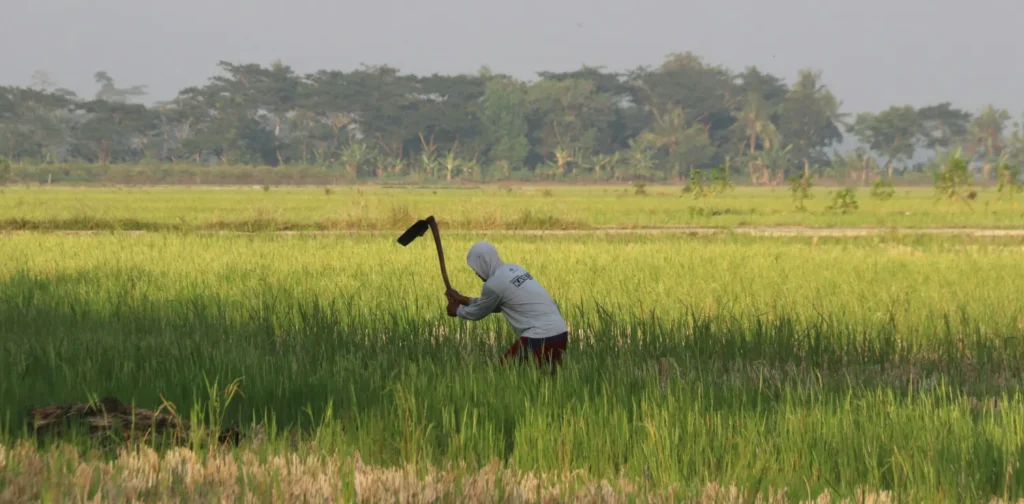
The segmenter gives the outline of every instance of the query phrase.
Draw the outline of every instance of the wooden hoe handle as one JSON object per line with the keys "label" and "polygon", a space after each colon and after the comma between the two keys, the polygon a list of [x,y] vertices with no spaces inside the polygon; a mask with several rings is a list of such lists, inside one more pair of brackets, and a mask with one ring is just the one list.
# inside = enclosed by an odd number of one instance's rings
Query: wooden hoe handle
{"label": "wooden hoe handle", "polygon": [[451,291],[452,289],[447,273],[446,268],[441,240],[437,224],[433,216],[429,216],[427,220],[432,232],[437,250],[442,275],[447,291]]}

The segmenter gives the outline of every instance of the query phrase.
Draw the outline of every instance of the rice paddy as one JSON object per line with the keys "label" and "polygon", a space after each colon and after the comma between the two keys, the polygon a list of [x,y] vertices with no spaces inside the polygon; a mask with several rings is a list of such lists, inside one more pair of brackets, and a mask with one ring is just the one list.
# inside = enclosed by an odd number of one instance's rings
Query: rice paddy
{"label": "rice paddy", "polygon": [[897,188],[891,200],[872,197],[870,187],[854,188],[858,209],[843,211],[828,208],[838,188],[823,187],[814,189],[804,211],[797,210],[788,187],[742,188],[698,199],[678,185],[643,187],[641,196],[633,186],[506,186],[454,188],[432,187],[413,188],[363,187],[271,187],[180,189],[172,187],[119,187],[83,189],[41,186],[18,186],[0,190],[0,230],[344,231],[403,230],[409,221],[433,213],[448,230],[553,230],[687,226],[733,227],[738,226],[785,226],[881,228],[971,228],[1016,229],[1024,219],[1024,202],[1005,198],[993,187],[978,187],[975,200],[937,200],[933,188]]}
{"label": "rice paddy", "polygon": [[[559,501],[761,502],[992,502],[1024,498],[1024,352],[1020,278],[1024,277],[1024,238],[971,236],[761,237],[733,234],[616,234],[600,232],[600,226],[738,225],[1008,227],[1020,210],[949,209],[922,190],[844,216],[813,207],[796,213],[786,192],[744,189],[707,205],[757,209],[742,219],[686,220],[696,203],[675,189],[649,188],[650,196],[620,195],[623,189],[555,188],[551,197],[525,190],[338,189],[132,189],[8,188],[0,198],[0,220],[25,231],[0,236],[0,501],[350,501],[373,502]],[[404,249],[393,240],[413,219],[430,214],[439,218],[451,282],[465,294],[478,293],[480,282],[464,263],[465,250],[478,239],[493,241],[505,260],[524,265],[555,296],[571,328],[567,360],[557,375],[495,363],[514,337],[500,314],[473,324],[444,316],[444,288],[429,235]],[[172,413],[196,427],[178,447],[151,436],[112,444],[80,434],[38,439],[23,419],[29,408],[86,401],[107,397]],[[205,434],[236,426],[242,434],[237,445],[218,445]],[[587,235],[526,235],[507,230],[591,229]],[[279,229],[362,229],[370,233],[268,233]],[[91,234],[44,232],[93,229]]]}

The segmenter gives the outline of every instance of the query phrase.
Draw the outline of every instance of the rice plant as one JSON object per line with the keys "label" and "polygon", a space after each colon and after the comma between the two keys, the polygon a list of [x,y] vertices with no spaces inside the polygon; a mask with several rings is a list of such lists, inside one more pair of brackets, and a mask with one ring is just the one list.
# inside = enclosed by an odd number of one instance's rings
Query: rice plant
{"label": "rice plant", "polygon": [[[953,237],[791,238],[664,235],[532,236],[497,232],[447,233],[444,238],[452,282],[466,294],[481,284],[461,260],[473,240],[492,240],[507,261],[523,264],[553,292],[572,328],[566,363],[554,378],[529,366],[498,366],[496,360],[514,338],[499,314],[475,325],[448,318],[432,245],[399,247],[390,235],[111,233],[83,235],[29,233],[5,235],[0,243],[0,500],[138,499],[298,499],[447,501],[525,499],[748,501],[754,495],[783,501],[832,497],[958,502],[1024,497],[1024,477],[1018,467],[1024,445],[1022,382],[1024,321],[1015,279],[1024,276],[1021,239]],[[22,420],[29,408],[106,397],[172,413],[211,432],[234,425],[242,432],[238,446],[197,442],[169,449],[150,438],[106,448],[86,436],[25,444],[35,437]]]}

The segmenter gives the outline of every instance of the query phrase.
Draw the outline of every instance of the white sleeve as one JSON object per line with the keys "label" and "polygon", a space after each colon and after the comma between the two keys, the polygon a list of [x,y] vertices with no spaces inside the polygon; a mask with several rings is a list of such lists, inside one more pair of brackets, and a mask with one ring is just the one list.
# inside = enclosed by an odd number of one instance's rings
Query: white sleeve
{"label": "white sleeve", "polygon": [[480,320],[492,313],[495,313],[500,303],[500,297],[497,292],[491,289],[485,284],[482,290],[481,296],[476,298],[471,298],[469,305],[459,306],[457,310],[457,315],[463,319],[475,321]]}

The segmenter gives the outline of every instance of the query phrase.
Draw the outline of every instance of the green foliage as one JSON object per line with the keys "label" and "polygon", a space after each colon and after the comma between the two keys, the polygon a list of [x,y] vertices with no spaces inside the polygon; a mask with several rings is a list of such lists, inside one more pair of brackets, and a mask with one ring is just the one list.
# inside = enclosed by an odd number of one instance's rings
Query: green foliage
{"label": "green foliage", "polygon": [[[219,62],[220,73],[203,86],[184,88],[170,102],[151,107],[132,102],[146,94],[146,86],[121,86],[105,71],[93,75],[99,90],[87,100],[59,87],[43,73],[34,78],[34,88],[0,87],[0,132],[4,154],[19,166],[68,163],[131,166],[145,164],[171,170],[186,164],[199,167],[247,167],[252,173],[269,166],[317,167],[334,172],[330,180],[403,179],[416,181],[565,180],[663,181],[676,179],[691,171],[714,169],[698,197],[714,197],[731,189],[713,164],[739,152],[747,163],[752,184],[774,184],[794,167],[829,165],[825,149],[843,140],[842,125],[884,160],[890,176],[923,169],[907,165],[921,146],[944,149],[963,144],[988,171],[998,155],[1009,153],[1017,159],[1024,148],[1024,133],[1019,124],[1008,134],[1009,112],[987,105],[977,116],[944,103],[922,107],[894,106],[876,113],[861,113],[851,122],[819,72],[801,68],[792,82],[751,67],[737,73],[691,53],[668,55],[658,67],[638,69],[626,76],[592,67],[566,72],[540,72],[538,81],[527,82],[486,70],[470,75],[409,75],[387,65],[362,66],[351,71],[322,70],[302,75],[280,61],[269,64]],[[866,151],[849,162],[833,156],[832,164],[863,175],[875,171]],[[191,180],[208,180],[202,173]]]}
{"label": "green foliage", "polygon": [[[1010,113],[1005,110],[999,109],[991,105],[986,105],[974,119],[970,126],[965,143],[972,148],[974,157],[985,162],[987,168],[989,163],[996,160],[1004,148],[999,144],[1003,143],[1003,135],[1006,124],[1011,118]],[[985,178],[989,175],[986,169]]]}
{"label": "green foliage", "polygon": [[718,165],[712,170],[710,180],[708,182],[706,175],[700,170],[695,169],[691,171],[687,186],[683,188],[683,192],[691,194],[694,200],[699,200],[709,198],[714,198],[734,190],[734,185],[729,175],[727,165]]}
{"label": "green foliage", "polygon": [[891,181],[887,179],[877,178],[873,185],[870,194],[872,198],[881,201],[887,201],[893,198],[895,194],[895,189]]}
{"label": "green foliage", "polygon": [[[714,164],[725,157],[725,175],[729,174],[728,155],[741,154],[749,170],[752,184],[775,184],[795,166],[822,166],[830,163],[824,149],[844,140],[840,124],[884,158],[890,175],[919,168],[905,166],[921,144],[930,148],[964,145],[989,167],[998,154],[1024,149],[1024,135],[1007,136],[1008,112],[988,106],[977,117],[944,103],[924,107],[896,106],[877,113],[862,113],[850,122],[820,73],[802,68],[788,86],[785,79],[749,67],[738,73],[689,53],[667,55],[662,64],[623,75],[592,67],[566,72],[540,72],[538,81],[527,82],[486,70],[470,75],[409,75],[387,65],[365,65],[350,71],[322,70],[303,75],[279,61],[268,64],[219,62],[220,73],[203,86],[185,88],[166,104],[150,107],[132,102],[146,94],[146,86],[119,86],[107,72],[96,72],[96,95],[86,100],[60,88],[45,75],[37,75],[34,88],[0,87],[0,132],[4,153],[21,167],[37,163],[119,165],[223,167],[316,167],[333,172],[331,182],[374,179],[426,181],[561,180],[668,181],[697,169],[709,176],[697,198],[717,197],[732,188]],[[868,157],[857,155],[857,162],[839,163],[858,173],[870,172]],[[209,180],[202,173],[191,180]]]}
{"label": "green foliage", "polygon": [[716,166],[712,171],[712,186],[713,195],[720,195],[734,190],[734,184],[729,173],[728,160],[726,164]]}
{"label": "green foliage", "polygon": [[642,137],[630,140],[630,145],[627,162],[629,175],[630,178],[640,181],[645,181],[651,178],[654,172],[655,162],[653,158],[653,150]]}
{"label": "green foliage", "polygon": [[[375,164],[379,154],[375,148],[369,147],[364,142],[353,142],[346,146],[341,152],[341,161],[350,177],[357,177],[362,174],[369,172],[372,165]],[[428,164],[427,168],[432,168]]]}
{"label": "green foliage", "polygon": [[522,165],[529,153],[530,147],[528,138],[529,130],[527,114],[528,110],[525,85],[514,81],[503,79],[493,79],[487,83],[481,106],[481,121],[485,136],[490,146],[488,157],[493,163],[500,163],[517,168]]}
{"label": "green foliage", "polygon": [[915,142],[925,133],[917,110],[911,106],[893,106],[877,114],[860,114],[851,129],[856,136],[873,150],[888,159],[887,165],[891,176],[896,162],[902,162],[913,158],[916,148]]}
{"label": "green foliage", "polygon": [[961,149],[957,149],[941,163],[940,168],[935,174],[935,195],[937,200],[943,199],[953,202],[960,201],[969,207],[968,199],[970,195],[969,190],[972,185],[971,176],[969,172],[967,162],[961,155]]}
{"label": "green foliage", "polygon": [[684,192],[690,193],[695,200],[699,200],[708,196],[710,192],[704,181],[704,175],[702,171],[698,170],[692,170],[687,185],[684,189]]}
{"label": "green foliage", "polygon": [[[302,75],[278,60],[270,64],[219,62],[218,74],[204,85],[183,89],[169,102],[153,107],[132,103],[147,92],[145,86],[120,86],[107,72],[97,72],[95,99],[81,99],[40,74],[38,89],[0,87],[0,133],[7,156],[20,163],[67,162],[109,165],[160,164],[177,167],[184,163],[200,167],[247,166],[254,172],[264,167],[301,166],[343,171],[332,175],[332,181],[402,178],[419,181],[580,179],[591,176],[604,180],[653,182],[676,179],[691,170],[707,170],[742,144],[743,155],[754,159],[789,145],[794,159],[820,162],[822,148],[840,140],[838,102],[817,73],[802,69],[791,89],[782,78],[750,67],[738,73],[689,53],[669,55],[661,65],[624,75],[590,67],[568,72],[540,72],[538,80],[529,83],[487,70],[469,75],[409,75],[387,65],[365,65],[351,71],[321,70]],[[774,159],[767,169],[782,173],[787,162]],[[707,195],[722,194],[728,187],[707,187]]]}
{"label": "green foliage", "polygon": [[801,174],[794,175],[789,178],[791,195],[794,203],[797,210],[803,212],[807,210],[805,204],[806,200],[813,199],[811,192],[813,185],[813,175],[801,173]]}
{"label": "green foliage", "polygon": [[923,107],[917,111],[917,115],[920,120],[926,147],[946,149],[952,147],[954,142],[960,141],[968,135],[972,114],[963,110],[954,108],[950,103],[945,102],[935,105]]}
{"label": "green foliage", "polygon": [[1024,189],[1021,182],[1021,168],[1015,164],[1010,164],[1005,159],[1000,162],[998,169],[998,191],[1000,199],[1006,199],[1013,202],[1016,194],[1021,193]]}
{"label": "green foliage", "polygon": [[647,185],[644,181],[637,181],[633,183],[634,190],[635,196],[645,196],[648,194],[646,189]]}
{"label": "green foliage", "polygon": [[11,177],[11,164],[9,160],[4,156],[0,155],[0,183],[6,183]]}
{"label": "green foliage", "polygon": [[829,205],[827,205],[826,210],[845,214],[854,212],[860,207],[856,199],[856,188],[845,188],[836,191],[832,194]]}
{"label": "green foliage", "polygon": [[821,83],[822,77],[820,72],[807,69],[801,69],[794,84],[780,106],[779,131],[786,145],[792,147],[793,158],[808,162],[817,155],[817,151],[842,140],[842,133],[835,124],[840,117],[839,101],[828,88]]}

